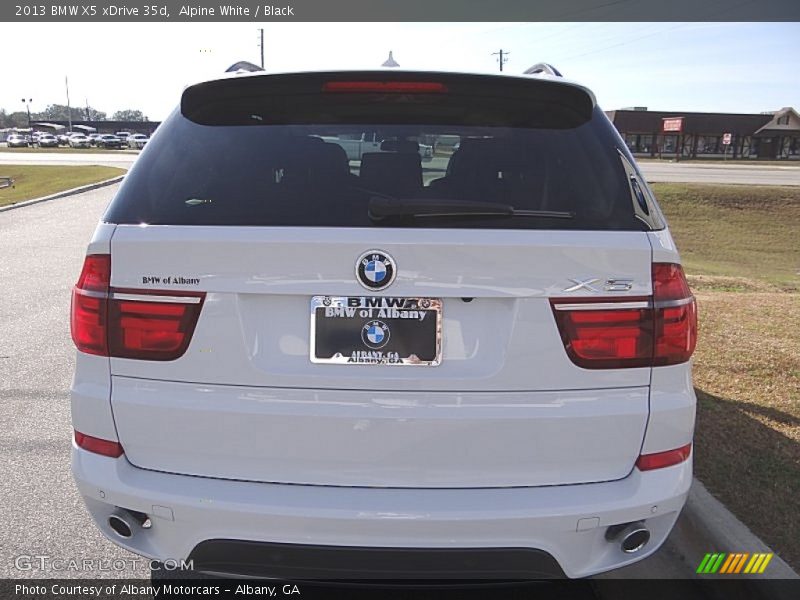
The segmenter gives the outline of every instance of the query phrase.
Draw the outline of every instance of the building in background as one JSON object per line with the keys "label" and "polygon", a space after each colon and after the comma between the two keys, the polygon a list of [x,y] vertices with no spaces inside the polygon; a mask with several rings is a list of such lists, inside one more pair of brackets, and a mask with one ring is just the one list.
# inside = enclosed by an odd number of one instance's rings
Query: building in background
{"label": "building in background", "polygon": [[[644,106],[611,111],[606,113],[620,133],[633,154],[638,157],[724,158],[739,159],[800,160],[800,115],[790,106],[777,111],[758,114],[744,114],[648,111]],[[664,119],[674,122],[681,119],[680,131],[664,132]]]}

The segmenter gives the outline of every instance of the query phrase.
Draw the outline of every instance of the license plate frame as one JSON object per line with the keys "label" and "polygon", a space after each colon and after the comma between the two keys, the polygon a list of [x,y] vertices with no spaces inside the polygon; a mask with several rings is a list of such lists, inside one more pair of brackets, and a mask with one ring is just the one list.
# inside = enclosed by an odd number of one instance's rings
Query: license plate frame
{"label": "license plate frame", "polygon": [[442,299],[426,297],[338,296],[312,296],[310,304],[310,321],[309,354],[311,362],[319,364],[405,366],[439,366],[442,359]]}

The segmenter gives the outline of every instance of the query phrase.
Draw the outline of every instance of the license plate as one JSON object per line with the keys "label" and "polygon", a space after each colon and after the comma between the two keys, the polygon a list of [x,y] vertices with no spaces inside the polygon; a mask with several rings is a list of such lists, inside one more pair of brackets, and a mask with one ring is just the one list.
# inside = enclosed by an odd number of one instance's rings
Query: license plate
{"label": "license plate", "polygon": [[442,300],[433,298],[357,297],[313,296],[311,303],[310,360],[315,363],[358,365],[434,366],[441,363]]}

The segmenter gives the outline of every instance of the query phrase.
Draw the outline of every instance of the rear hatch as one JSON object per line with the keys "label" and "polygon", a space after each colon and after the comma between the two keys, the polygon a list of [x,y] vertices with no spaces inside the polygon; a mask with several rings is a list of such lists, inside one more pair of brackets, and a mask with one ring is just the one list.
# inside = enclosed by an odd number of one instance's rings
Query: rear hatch
{"label": "rear hatch", "polygon": [[[586,89],[558,81],[459,75],[350,73],[239,77],[188,87],[180,106],[145,148],[104,218],[118,225],[111,241],[112,318],[120,329],[111,335],[114,416],[128,460],[143,468],[214,477],[305,484],[405,487],[472,487],[553,485],[617,479],[628,475],[640,451],[648,415],[650,364],[642,354],[652,341],[643,323],[651,292],[651,252],[644,215],[654,212],[635,181],[638,174],[615,132]],[[380,132],[381,148],[348,161],[344,143],[366,132]],[[419,144],[433,146],[433,160],[420,162]],[[586,308],[613,309],[601,318]]]}

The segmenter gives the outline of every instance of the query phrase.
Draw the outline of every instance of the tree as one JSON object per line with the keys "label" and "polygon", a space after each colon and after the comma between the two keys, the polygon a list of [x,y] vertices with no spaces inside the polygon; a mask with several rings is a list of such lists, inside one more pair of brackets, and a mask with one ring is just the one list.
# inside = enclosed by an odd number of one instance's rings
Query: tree
{"label": "tree", "polygon": [[37,120],[66,121],[70,120],[70,114],[72,120],[84,120],[86,117],[86,113],[84,108],[76,107],[67,107],[66,105],[54,104],[49,104],[45,110],[32,116]]}
{"label": "tree", "polygon": [[113,113],[112,120],[117,121],[145,121],[146,119],[142,111],[138,110],[130,109],[123,110],[117,111]]}
{"label": "tree", "polygon": [[26,128],[28,123],[27,114],[26,112],[19,112],[7,113],[4,109],[0,109],[0,128],[10,128],[14,127],[21,128]]}
{"label": "tree", "polygon": [[89,121],[108,121],[108,115],[101,110],[96,110],[90,106],[90,107],[84,110],[84,112],[89,111]]}
{"label": "tree", "polygon": [[50,104],[44,111],[30,114],[33,121],[68,121],[70,114],[73,121],[102,121],[107,119],[107,113],[95,109],[91,107],[67,107],[66,105],[54,104]]}
{"label": "tree", "polygon": [[[95,109],[91,107],[86,107],[81,110],[83,115],[83,119],[90,121],[102,121],[107,120],[107,113]],[[88,112],[88,118],[86,117]]]}
{"label": "tree", "polygon": [[[91,107],[67,107],[66,105],[54,104],[50,104],[44,111],[36,113],[31,113],[31,121],[69,121],[70,112],[72,121],[103,121],[107,120],[107,113],[95,109]],[[26,111],[20,111],[9,113],[4,109],[0,109],[0,128],[8,128],[13,127],[24,128],[28,126],[28,117]],[[143,117],[139,120],[145,120]]]}

